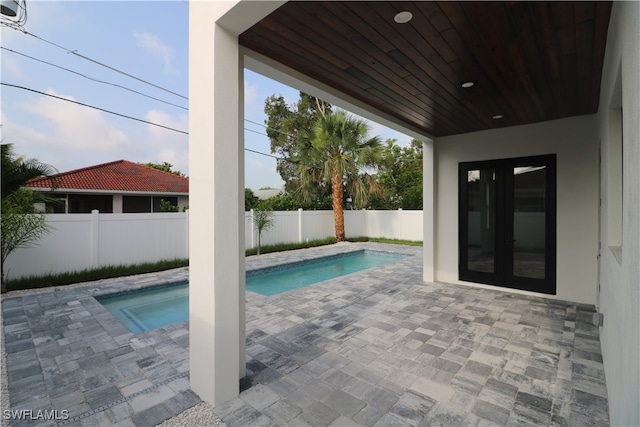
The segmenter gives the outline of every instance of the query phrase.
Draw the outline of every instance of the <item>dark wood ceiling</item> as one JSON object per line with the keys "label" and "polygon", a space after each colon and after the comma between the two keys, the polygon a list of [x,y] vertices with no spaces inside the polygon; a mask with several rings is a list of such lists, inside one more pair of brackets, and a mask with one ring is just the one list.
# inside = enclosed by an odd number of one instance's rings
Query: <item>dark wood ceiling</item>
{"label": "dark wood ceiling", "polygon": [[[289,1],[240,36],[240,44],[337,89],[435,137],[550,120],[596,112],[598,107],[601,73],[612,2],[485,2],[377,1],[329,2]],[[411,11],[414,19],[404,24],[394,23],[394,16],[401,11]],[[461,85],[469,80],[476,84],[466,90]],[[492,119],[496,115],[503,115],[502,119]]]}

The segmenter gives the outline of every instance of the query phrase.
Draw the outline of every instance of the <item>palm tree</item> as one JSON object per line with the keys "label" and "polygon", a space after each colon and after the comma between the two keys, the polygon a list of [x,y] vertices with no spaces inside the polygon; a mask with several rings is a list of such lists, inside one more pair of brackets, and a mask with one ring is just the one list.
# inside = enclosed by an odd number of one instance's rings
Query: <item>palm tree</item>
{"label": "palm tree", "polygon": [[299,141],[299,154],[295,160],[298,164],[297,174],[300,182],[300,192],[305,199],[311,195],[309,186],[322,180],[325,184],[331,186],[332,201],[336,237],[338,241],[345,241],[344,208],[344,191],[353,198],[355,206],[362,207],[366,205],[369,195],[380,192],[380,187],[375,179],[366,172],[366,168],[375,167],[381,161],[382,149],[379,137],[367,138],[369,127],[365,121],[357,119],[343,112],[328,112],[319,116],[311,132],[307,132]]}
{"label": "palm tree", "polygon": [[43,214],[34,214],[34,204],[46,202],[52,200],[39,192],[22,188],[28,180],[44,175],[51,175],[57,172],[52,166],[40,162],[34,159],[15,158],[12,144],[1,144],[0,148],[1,174],[1,209],[0,234],[1,238],[0,257],[0,293],[6,292],[6,286],[4,266],[7,257],[15,249],[30,246],[48,232],[48,227]]}
{"label": "palm tree", "polygon": [[13,144],[0,144],[1,168],[2,168],[1,177],[1,200],[5,199],[18,190],[30,179],[45,175],[48,176],[57,173],[56,169],[49,165],[41,162],[35,159],[25,159],[22,157],[16,158],[13,149]]}
{"label": "palm tree", "polygon": [[261,255],[261,236],[263,232],[268,230],[272,228],[275,224],[272,211],[257,209],[253,210],[253,220],[254,224],[257,229],[258,235],[257,255]]}

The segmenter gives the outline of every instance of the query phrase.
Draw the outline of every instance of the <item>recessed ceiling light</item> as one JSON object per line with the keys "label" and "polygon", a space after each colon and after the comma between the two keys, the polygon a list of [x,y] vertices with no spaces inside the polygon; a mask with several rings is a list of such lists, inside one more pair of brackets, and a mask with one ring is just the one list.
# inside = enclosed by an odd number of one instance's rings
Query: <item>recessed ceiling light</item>
{"label": "recessed ceiling light", "polygon": [[469,88],[475,85],[475,83],[471,81],[467,81],[469,82],[464,82],[461,86],[464,88]]}
{"label": "recessed ceiling light", "polygon": [[397,13],[394,18],[395,23],[403,24],[409,22],[412,18],[413,16],[411,12],[407,11],[404,11]]}
{"label": "recessed ceiling light", "polygon": [[499,114],[497,114],[492,117],[495,120],[502,119],[503,117],[503,115]]}

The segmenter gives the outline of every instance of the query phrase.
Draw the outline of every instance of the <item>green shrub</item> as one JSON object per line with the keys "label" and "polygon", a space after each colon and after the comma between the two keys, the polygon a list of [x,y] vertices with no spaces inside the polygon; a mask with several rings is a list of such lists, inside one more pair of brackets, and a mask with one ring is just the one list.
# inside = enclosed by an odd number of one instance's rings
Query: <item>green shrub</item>
{"label": "green shrub", "polygon": [[347,238],[347,241],[352,242],[371,242],[380,243],[393,244],[413,246],[423,246],[423,241],[414,241],[397,239],[379,238],[374,238],[362,236],[360,237]]}
{"label": "green shrub", "polygon": [[63,273],[35,276],[29,276],[17,279],[6,281],[8,291],[59,286],[96,280],[162,271],[180,267],[184,267],[189,265],[189,259],[175,259],[149,263],[144,263],[129,265],[107,266]]}
{"label": "green shrub", "polygon": [[[335,237],[331,237],[323,239],[315,240],[311,240],[307,242],[299,243],[284,243],[272,245],[262,246],[261,249],[261,254],[284,251],[298,249],[320,246],[336,243]],[[255,248],[245,250],[245,256],[256,255],[257,249]]]}

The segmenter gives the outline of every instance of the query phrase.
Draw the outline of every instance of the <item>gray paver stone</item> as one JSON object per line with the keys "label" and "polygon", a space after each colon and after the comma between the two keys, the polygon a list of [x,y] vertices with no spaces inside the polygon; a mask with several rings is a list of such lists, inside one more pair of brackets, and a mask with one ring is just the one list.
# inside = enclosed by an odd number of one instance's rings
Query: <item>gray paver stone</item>
{"label": "gray paver stone", "polygon": [[313,426],[327,426],[336,419],[339,415],[339,413],[328,407],[324,404],[316,401],[316,402],[304,409],[300,417],[308,423]]}
{"label": "gray paver stone", "polygon": [[321,401],[342,415],[349,417],[351,417],[357,413],[361,409],[365,406],[365,402],[341,390],[334,390]]}

